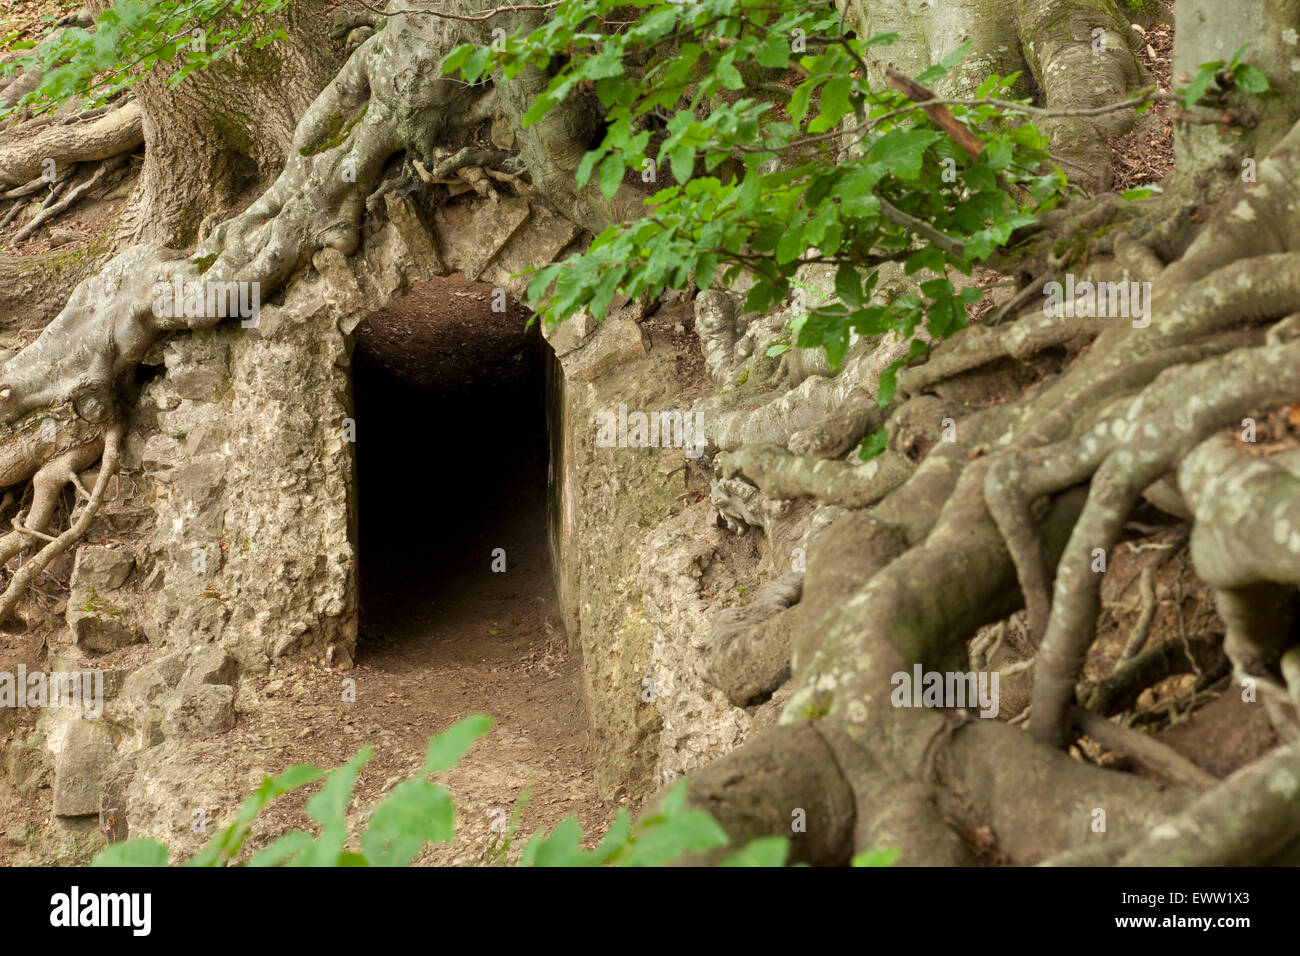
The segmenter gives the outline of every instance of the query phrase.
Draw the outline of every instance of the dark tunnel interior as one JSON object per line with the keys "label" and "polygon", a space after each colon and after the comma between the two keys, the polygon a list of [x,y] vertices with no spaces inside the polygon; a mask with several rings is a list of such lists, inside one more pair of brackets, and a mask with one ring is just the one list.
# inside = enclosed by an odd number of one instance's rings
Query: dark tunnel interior
{"label": "dark tunnel interior", "polygon": [[369,641],[400,642],[451,634],[523,600],[554,599],[546,543],[547,439],[544,389],[547,348],[524,306],[504,300],[504,291],[455,276],[416,285],[389,308],[370,316],[357,328],[353,373],[361,611],[360,655],[364,659]]}

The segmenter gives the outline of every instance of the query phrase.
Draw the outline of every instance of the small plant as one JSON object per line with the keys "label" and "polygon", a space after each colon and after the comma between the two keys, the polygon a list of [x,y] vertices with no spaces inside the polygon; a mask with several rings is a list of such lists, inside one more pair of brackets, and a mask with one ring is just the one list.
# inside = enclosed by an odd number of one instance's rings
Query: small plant
{"label": "small plant", "polygon": [[1210,61],[1199,65],[1198,72],[1187,87],[1178,91],[1183,97],[1185,108],[1190,109],[1209,93],[1215,82],[1224,91],[1235,88],[1250,94],[1259,94],[1269,91],[1269,83],[1264,73],[1257,68],[1240,60],[1249,45],[1243,45],[1236,52],[1230,62],[1226,63],[1222,60]]}
{"label": "small plant", "polygon": [[98,615],[102,607],[99,600],[96,589],[91,588],[86,599],[81,603],[80,610],[87,615]]}
{"label": "small plant", "polygon": [[[272,801],[312,783],[323,781],[322,786],[306,803],[307,814],[320,828],[318,833],[291,830],[236,866],[409,866],[428,843],[453,841],[455,810],[449,791],[426,778],[454,767],[477,739],[489,730],[493,719],[483,714],[463,719],[430,740],[420,772],[399,785],[374,807],[359,837],[350,832],[346,816],[361,769],[373,756],[368,744],[350,762],[327,773],[312,765],[294,765],[275,777],[267,777],[243,805],[234,821],[214,836],[198,854],[180,864],[186,866],[223,866],[236,861],[257,817]],[[683,854],[703,852],[728,845],[729,837],[706,811],[688,808],[685,780],[674,786],[654,812],[634,822],[626,810],[620,811],[597,848],[583,849],[583,831],[575,817],[566,818],[549,833],[540,830],[529,839],[522,852],[520,866],[659,866],[678,860]],[[92,866],[167,866],[171,855],[167,846],[153,838],[137,838],[109,846],[94,859]],[[723,861],[721,866],[785,866],[790,842],[783,837],[758,838]],[[504,862],[528,797],[526,792],[517,802],[502,842],[490,847],[484,858]],[[888,866],[897,858],[897,850],[872,850],[854,857],[854,866]]]}

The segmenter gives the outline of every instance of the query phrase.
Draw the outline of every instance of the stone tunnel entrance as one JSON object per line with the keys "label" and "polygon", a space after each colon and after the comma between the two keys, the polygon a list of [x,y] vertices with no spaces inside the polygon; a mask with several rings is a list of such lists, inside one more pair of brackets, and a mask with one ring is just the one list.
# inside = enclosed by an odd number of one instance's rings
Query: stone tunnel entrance
{"label": "stone tunnel entrance", "polygon": [[426,850],[438,862],[473,862],[495,836],[493,828],[526,787],[540,804],[524,816],[529,827],[548,826],[574,811],[585,824],[603,826],[605,814],[596,796],[578,663],[569,658],[551,571],[547,540],[548,446],[544,373],[550,353],[528,311],[495,287],[453,276],[417,284],[403,297],[357,326],[353,371],[361,621],[357,660],[357,706],[400,738],[410,754],[420,754],[429,737],[468,713],[489,713],[497,725],[445,779],[462,814],[456,846]]}
{"label": "stone tunnel entrance", "polygon": [[[423,636],[455,607],[477,601],[486,609],[498,607],[524,587],[537,594],[551,589],[545,534],[547,447],[544,396],[544,346],[535,326],[526,329],[529,311],[489,285],[471,283],[457,276],[414,285],[408,294],[357,327],[354,372],[361,592],[365,634],[394,641]],[[503,311],[492,310],[494,295]]]}

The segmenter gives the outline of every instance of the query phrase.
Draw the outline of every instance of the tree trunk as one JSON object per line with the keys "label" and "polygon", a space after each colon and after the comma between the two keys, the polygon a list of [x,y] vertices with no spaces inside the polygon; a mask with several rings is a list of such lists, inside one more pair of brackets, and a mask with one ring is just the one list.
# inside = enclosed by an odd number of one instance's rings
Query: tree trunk
{"label": "tree trunk", "polygon": [[168,86],[164,70],[151,72],[133,87],[143,115],[145,161],[133,193],[118,225],[117,236],[120,243],[145,242],[182,247],[196,244],[204,217],[228,215],[250,188],[271,182],[286,163],[298,121],[339,67],[340,55],[328,36],[321,0],[298,0],[271,17],[260,17],[259,33],[283,28],[288,37],[260,49],[245,44],[224,63],[190,74],[179,86]]}

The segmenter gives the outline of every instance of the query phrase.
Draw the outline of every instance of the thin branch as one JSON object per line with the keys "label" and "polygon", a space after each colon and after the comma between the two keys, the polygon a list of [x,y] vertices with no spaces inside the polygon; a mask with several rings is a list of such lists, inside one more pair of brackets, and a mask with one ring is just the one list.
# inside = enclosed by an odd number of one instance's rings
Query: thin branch
{"label": "thin branch", "polygon": [[882,197],[877,196],[883,217],[917,234],[935,246],[960,258],[964,258],[964,246],[922,220],[913,217],[894,206]]}

